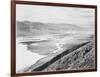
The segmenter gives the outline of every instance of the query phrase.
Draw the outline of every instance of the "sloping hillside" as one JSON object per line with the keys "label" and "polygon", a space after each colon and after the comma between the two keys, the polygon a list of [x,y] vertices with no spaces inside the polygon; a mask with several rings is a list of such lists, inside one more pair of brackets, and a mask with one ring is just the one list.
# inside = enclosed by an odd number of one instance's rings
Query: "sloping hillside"
{"label": "sloping hillside", "polygon": [[42,71],[49,71],[52,70],[50,71],[54,70],[52,71],[59,70],[66,70],[64,69],[69,70],[84,69],[90,68],[94,68],[94,54],[93,56],[94,52],[93,43],[89,43],[85,45],[81,47],[80,47],[72,52],[64,56],[58,60],[56,61],[48,67]]}
{"label": "sloping hillside", "polygon": [[33,65],[28,68],[25,70],[24,71],[24,72],[28,72],[43,71],[49,71],[64,70],[68,70],[81,69],[94,68],[94,58],[93,53],[94,55],[93,51],[94,53],[93,43],[92,41],[88,41],[90,42],[83,43],[79,45],[75,46],[72,47],[66,50],[65,50],[61,53],[56,54],[54,55],[48,56],[40,60]]}

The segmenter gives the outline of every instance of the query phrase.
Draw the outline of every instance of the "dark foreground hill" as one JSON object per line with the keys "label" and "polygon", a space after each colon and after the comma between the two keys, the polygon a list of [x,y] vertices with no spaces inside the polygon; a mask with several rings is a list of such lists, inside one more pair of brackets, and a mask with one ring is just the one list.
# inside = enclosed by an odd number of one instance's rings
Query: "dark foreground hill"
{"label": "dark foreground hill", "polygon": [[91,41],[87,42],[80,44],[76,46],[74,46],[68,49],[63,51],[63,52],[55,54],[55,55],[48,56],[36,62],[36,63],[25,70],[23,71],[26,72],[30,72],[43,71],[41,72],[45,71],[49,71],[64,70],[70,70],[83,69],[94,68],[94,48],[93,43],[94,42]]}

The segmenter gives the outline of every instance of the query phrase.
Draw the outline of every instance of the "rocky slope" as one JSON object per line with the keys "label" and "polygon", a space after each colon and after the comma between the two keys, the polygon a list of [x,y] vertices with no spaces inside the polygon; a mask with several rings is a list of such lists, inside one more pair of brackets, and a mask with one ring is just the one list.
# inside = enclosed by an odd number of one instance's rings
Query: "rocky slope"
{"label": "rocky slope", "polygon": [[72,47],[68,49],[63,51],[64,52],[53,54],[54,55],[50,55],[36,62],[36,63],[25,70],[23,71],[26,72],[30,72],[43,71],[47,72],[48,71],[65,70],[72,70],[81,69],[94,68],[95,64],[94,66],[94,53],[93,42],[91,41],[87,42],[77,45],[73,46]]}
{"label": "rocky slope", "polygon": [[45,69],[42,71],[49,71],[52,70],[50,71],[54,70],[52,71],[59,70],[77,70],[75,69],[79,70],[77,69],[83,69],[94,68],[94,57],[93,53],[94,55],[93,51],[94,53],[93,43],[89,43],[85,45],[81,47],[80,47],[72,52],[62,57],[58,60],[56,61]]}

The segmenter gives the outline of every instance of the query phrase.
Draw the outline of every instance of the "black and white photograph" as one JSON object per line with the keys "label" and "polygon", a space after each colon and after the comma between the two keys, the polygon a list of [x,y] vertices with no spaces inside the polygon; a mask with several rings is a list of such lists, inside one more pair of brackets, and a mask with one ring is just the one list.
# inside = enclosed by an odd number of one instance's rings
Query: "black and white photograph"
{"label": "black and white photograph", "polygon": [[29,73],[42,72],[61,71],[80,70],[91,69],[95,69],[95,9],[91,8],[70,7],[48,6],[44,5],[40,5],[16,4],[16,73]]}

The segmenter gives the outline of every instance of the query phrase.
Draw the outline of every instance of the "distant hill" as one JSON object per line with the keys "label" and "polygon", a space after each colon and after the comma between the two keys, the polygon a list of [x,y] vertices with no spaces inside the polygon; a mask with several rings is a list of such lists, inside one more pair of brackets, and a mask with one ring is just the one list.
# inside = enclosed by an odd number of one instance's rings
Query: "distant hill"
{"label": "distant hill", "polygon": [[48,33],[48,34],[52,33],[51,34],[55,33],[56,34],[60,34],[60,32],[64,31],[62,32],[73,31],[80,31],[84,30],[84,28],[77,26],[73,24],[59,23],[45,23],[37,22],[23,21],[18,21],[16,22],[17,28],[17,35],[18,37],[23,36],[30,36],[35,35],[33,36],[38,35],[42,35],[40,34],[44,35]]}

